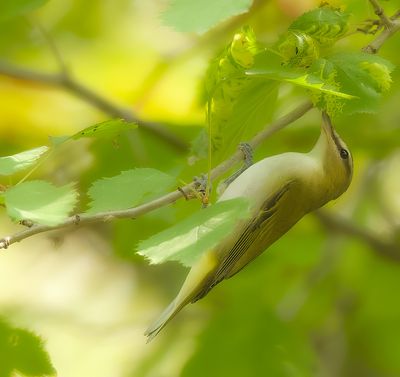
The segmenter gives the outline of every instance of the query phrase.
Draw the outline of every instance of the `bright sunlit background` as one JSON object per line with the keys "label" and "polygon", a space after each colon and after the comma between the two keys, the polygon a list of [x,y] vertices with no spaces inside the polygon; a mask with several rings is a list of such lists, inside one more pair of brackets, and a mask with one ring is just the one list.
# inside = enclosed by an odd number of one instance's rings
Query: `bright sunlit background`
{"label": "bright sunlit background", "polygon": [[[354,180],[348,192],[327,209],[347,219],[344,227],[330,224],[326,226],[314,215],[307,216],[294,229],[238,275],[220,285],[203,300],[186,308],[152,343],[146,344],[143,332],[175,295],[187,271],[177,263],[150,266],[134,252],[137,242],[167,227],[199,207],[199,202],[180,202],[137,219],[95,224],[37,235],[0,252],[0,316],[11,326],[27,329],[39,335],[60,377],[198,377],[203,376],[344,377],[348,376],[391,377],[400,376],[400,303],[397,296],[400,283],[400,145],[400,74],[397,68],[393,74],[393,88],[381,99],[379,114],[360,114],[334,119],[338,130],[353,152],[355,168]],[[201,96],[202,82],[209,59],[232,39],[233,32],[244,24],[252,25],[260,39],[266,42],[274,41],[299,14],[318,5],[319,1],[257,0],[250,13],[227,20],[205,34],[179,33],[164,24],[160,17],[169,1],[155,0],[51,0],[28,16],[0,24],[0,155],[7,155],[49,143],[48,137],[72,134],[92,124],[111,118],[86,100],[59,86],[1,74],[1,64],[7,63],[28,71],[57,74],[60,70],[60,60],[76,81],[116,104],[132,110],[142,119],[160,122],[188,142],[195,138],[204,123],[204,108]],[[33,174],[38,178],[45,178],[57,184],[76,182],[83,196],[79,211],[84,210],[88,200],[84,193],[93,181],[136,167],[155,167],[189,182],[199,172],[187,167],[187,155],[143,131],[135,130],[113,142],[102,140],[75,143],[64,149]],[[257,158],[287,151],[308,151],[318,137],[319,113],[314,110],[266,142],[256,153]],[[297,106],[306,92],[283,86],[275,113],[276,118]],[[345,2],[352,15],[351,26],[354,31],[363,20],[375,17],[368,0],[353,0]],[[397,66],[400,62],[400,33],[385,44],[380,54]],[[357,51],[375,37],[360,33],[340,42],[344,48]],[[1,237],[15,232],[22,227],[11,223],[5,214],[0,219]],[[381,2],[391,15],[396,9],[395,1]],[[397,244],[397,252],[388,247]],[[5,179],[0,184],[14,183]]]}

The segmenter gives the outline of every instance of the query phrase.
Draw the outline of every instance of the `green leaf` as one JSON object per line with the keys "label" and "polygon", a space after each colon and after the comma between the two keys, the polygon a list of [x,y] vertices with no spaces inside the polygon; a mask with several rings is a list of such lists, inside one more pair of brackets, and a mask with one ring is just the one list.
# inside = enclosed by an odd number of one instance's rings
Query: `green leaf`
{"label": "green leaf", "polygon": [[283,34],[275,46],[269,50],[276,52],[274,53],[281,57],[281,66],[305,68],[309,67],[320,55],[320,45],[314,38],[303,32],[289,30],[284,34]]}
{"label": "green leaf", "polygon": [[7,190],[3,194],[8,215],[15,221],[30,220],[35,223],[52,226],[59,224],[65,220],[73,209],[77,201],[78,194],[71,184],[60,187],[56,187],[50,183],[45,181],[29,181],[17,185]]}
{"label": "green leaf", "polygon": [[206,95],[207,99],[216,95],[216,91],[222,86],[224,86],[223,91],[235,92],[240,86],[240,79],[244,79],[244,68],[249,68],[253,66],[254,62],[254,58],[261,48],[258,43],[256,37],[252,28],[248,26],[244,26],[234,35],[232,40],[221,53],[216,56],[210,63],[206,73],[205,86]]}
{"label": "green leaf", "polygon": [[14,17],[22,15],[32,11],[38,8],[47,2],[49,0],[0,0],[0,22],[10,19]]}
{"label": "green leaf", "polygon": [[36,163],[39,158],[49,149],[45,145],[40,147],[36,148],[19,153],[14,155],[8,156],[0,157],[0,175],[11,175],[17,172],[25,169],[31,166]]}
{"label": "green leaf", "polygon": [[139,243],[138,249],[138,253],[148,259],[151,264],[159,264],[168,261],[178,261],[186,266],[190,266],[194,264],[202,254],[217,245],[218,242],[231,233],[238,220],[249,217],[249,211],[248,202],[242,198],[222,201],[206,208],[198,211],[181,222]]}
{"label": "green leaf", "polygon": [[201,1],[193,0],[172,0],[170,5],[164,13],[162,17],[166,24],[173,27],[178,31],[183,32],[192,32],[203,33],[205,32],[217,24],[231,17],[248,11],[252,3],[252,0],[205,0]]}
{"label": "green leaf", "polygon": [[138,124],[119,119],[111,119],[88,127],[76,133],[71,136],[64,136],[50,137],[51,142],[55,147],[69,140],[78,140],[84,138],[106,138],[111,139],[116,137],[122,132],[129,130],[136,129]]}
{"label": "green leaf", "polygon": [[347,29],[349,14],[328,6],[323,6],[305,13],[298,18],[290,25],[289,30],[294,30],[301,31],[311,36],[322,45],[331,44],[344,35]]}
{"label": "green leaf", "polygon": [[254,79],[247,82],[246,83],[233,103],[231,113],[228,119],[220,125],[214,123],[216,135],[212,135],[219,137],[222,141],[221,145],[215,153],[214,159],[215,164],[223,160],[237,149],[240,142],[245,142],[249,140],[269,122],[275,109],[275,103],[277,98],[279,82],[268,80]]}
{"label": "green leaf", "polygon": [[271,118],[277,96],[278,83],[274,82],[246,77],[245,71],[254,65],[256,57],[260,51],[260,46],[257,41],[253,31],[250,27],[244,27],[234,35],[233,40],[218,57],[211,62],[206,78],[206,92],[208,104],[211,139],[214,153],[214,162],[218,163],[236,150],[239,143],[248,140],[263,127]]}
{"label": "green leaf", "polygon": [[76,140],[83,138],[99,137],[100,138],[111,138],[115,137],[124,131],[137,128],[137,124],[120,119],[114,119],[106,121],[91,126],[86,128],[71,136],[71,139]]}
{"label": "green leaf", "polygon": [[[351,101],[345,101],[340,104],[344,112],[348,114],[359,112],[376,112],[379,104],[379,98],[384,91],[388,90],[391,84],[391,73],[395,67],[390,62],[378,56],[359,52],[355,53],[339,53],[326,58],[317,60],[310,70],[315,75],[317,75],[323,79],[334,77],[335,83],[339,86],[341,91],[348,93],[356,97]],[[329,96],[320,96],[314,101],[319,108],[324,108],[326,104],[330,100]]]}
{"label": "green leaf", "polygon": [[270,80],[274,80],[286,82],[299,86],[312,90],[325,93],[339,97],[347,99],[351,99],[356,98],[355,96],[339,91],[333,86],[329,84],[315,75],[287,70],[277,71],[274,72],[269,70],[258,70],[254,69],[246,72],[247,75],[257,77],[263,77]]}
{"label": "green leaf", "polygon": [[149,168],[142,168],[122,172],[122,173],[114,177],[101,179],[93,183],[88,192],[88,194],[92,200],[90,204],[90,209],[86,212],[91,213],[96,213],[105,211],[126,209],[134,206],[144,201],[157,196],[166,191],[174,184],[175,180],[174,178],[158,170]]}
{"label": "green leaf", "polygon": [[203,159],[207,157],[208,147],[208,136],[207,132],[205,128],[203,128],[198,134],[191,142],[189,162],[189,165],[191,165],[198,160]]}
{"label": "green leaf", "polygon": [[256,56],[255,62],[253,67],[245,72],[248,77],[262,79],[269,81],[276,81],[287,82],[310,90],[315,93],[325,93],[335,97],[342,98],[347,100],[356,98],[351,94],[347,93],[343,90],[339,89],[334,80],[329,76],[326,77],[315,73],[313,69],[295,68],[281,65],[280,57],[268,50],[265,50]]}
{"label": "green leaf", "polygon": [[283,78],[283,82],[284,81],[300,86],[304,87],[308,89],[325,93],[346,99],[351,99],[356,98],[355,96],[341,92],[341,91],[336,90],[336,88],[330,85],[326,82],[321,81],[318,77],[311,74],[307,74],[292,78],[286,77],[288,78]]}
{"label": "green leaf", "polygon": [[0,370],[0,376],[12,376],[17,373],[29,376],[48,376],[55,375],[56,372],[44,347],[43,341],[36,335],[28,330],[12,327],[0,318],[0,353],[1,357]]}
{"label": "green leaf", "polygon": [[71,136],[49,136],[49,140],[53,147],[57,147],[62,144],[68,141],[69,140],[71,140]]}

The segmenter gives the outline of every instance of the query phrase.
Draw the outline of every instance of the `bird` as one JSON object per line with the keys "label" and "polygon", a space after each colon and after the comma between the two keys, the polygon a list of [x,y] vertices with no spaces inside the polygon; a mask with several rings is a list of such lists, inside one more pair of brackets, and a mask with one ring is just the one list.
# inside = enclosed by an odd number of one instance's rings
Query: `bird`
{"label": "bird", "polygon": [[179,311],[189,303],[193,303],[207,295],[210,290],[222,281],[235,275],[288,231],[306,214],[321,207],[330,201],[336,199],[346,191],[351,182],[353,171],[353,162],[351,153],[334,128],[327,112],[322,112],[322,118],[320,136],[311,151],[307,153],[288,152],[264,158],[246,169],[228,186],[219,198],[219,202],[236,198],[246,198],[250,206],[250,217],[244,220],[239,220],[232,231],[213,248],[204,252],[197,262],[191,268],[177,296],[154,323],[145,332],[148,342],[152,340]]}

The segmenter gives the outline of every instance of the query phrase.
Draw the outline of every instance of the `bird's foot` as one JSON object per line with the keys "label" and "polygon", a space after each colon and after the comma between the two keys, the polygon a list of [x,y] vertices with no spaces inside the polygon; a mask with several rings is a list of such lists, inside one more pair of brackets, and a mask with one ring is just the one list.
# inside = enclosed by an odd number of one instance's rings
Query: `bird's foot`
{"label": "bird's foot", "polygon": [[229,185],[253,164],[253,150],[249,143],[244,142],[239,144],[239,150],[243,153],[244,159],[244,163],[242,167],[237,171],[225,180],[219,184],[219,185],[217,190],[219,195],[221,195]]}
{"label": "bird's foot", "polygon": [[204,208],[208,206],[209,202],[209,195],[211,191],[212,187],[211,183],[209,180],[207,175],[203,174],[199,177],[195,176],[193,180],[194,186],[194,188],[196,193],[195,195],[199,198],[202,203],[202,205]]}

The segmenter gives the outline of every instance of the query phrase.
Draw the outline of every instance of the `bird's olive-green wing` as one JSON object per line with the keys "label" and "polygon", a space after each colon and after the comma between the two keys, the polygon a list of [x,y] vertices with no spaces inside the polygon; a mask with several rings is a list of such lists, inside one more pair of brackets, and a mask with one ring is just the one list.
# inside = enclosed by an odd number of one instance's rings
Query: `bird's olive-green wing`
{"label": "bird's olive-green wing", "polygon": [[[262,238],[270,231],[276,213],[280,202],[293,184],[295,181],[289,181],[272,194],[269,197],[262,205],[257,215],[252,219],[224,259],[223,259],[210,280],[193,300],[192,303],[205,296],[213,287],[224,279],[232,276],[263,251],[261,249],[258,254],[246,258],[247,252],[257,239]],[[243,257],[248,260],[242,260],[241,267],[233,272],[234,268]]]}

